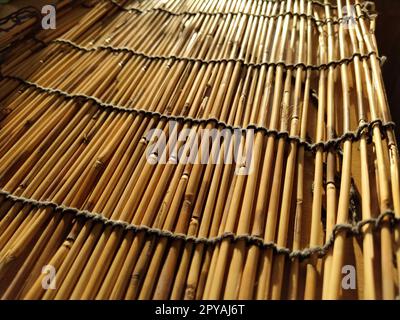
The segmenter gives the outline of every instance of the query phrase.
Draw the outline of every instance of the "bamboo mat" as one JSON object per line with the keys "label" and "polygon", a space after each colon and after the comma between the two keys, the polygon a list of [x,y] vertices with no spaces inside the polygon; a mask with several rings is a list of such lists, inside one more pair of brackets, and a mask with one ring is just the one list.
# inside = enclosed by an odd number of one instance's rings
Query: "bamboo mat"
{"label": "bamboo mat", "polygon": [[[9,46],[1,67],[0,94],[0,295],[2,299],[394,299],[399,295],[400,259],[400,185],[398,152],[381,74],[381,62],[374,33],[376,15],[371,4],[355,0],[320,1],[298,0],[261,1],[249,0],[103,1],[61,1],[57,9],[57,29],[40,31]],[[54,288],[44,288],[46,265],[55,269]],[[235,161],[225,161],[231,150],[250,151],[248,159],[241,152]],[[21,32],[21,28],[0,34],[6,44]],[[204,150],[213,153],[213,161],[199,161]],[[209,142],[201,152],[190,152],[205,141]],[[354,268],[354,287],[346,273]],[[216,138],[210,142],[209,132],[215,132]]]}

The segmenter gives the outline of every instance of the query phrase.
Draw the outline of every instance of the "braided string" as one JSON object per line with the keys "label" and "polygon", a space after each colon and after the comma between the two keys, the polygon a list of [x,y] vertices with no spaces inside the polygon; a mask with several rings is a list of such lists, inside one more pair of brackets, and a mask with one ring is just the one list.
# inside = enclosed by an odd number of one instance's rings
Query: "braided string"
{"label": "braided string", "polygon": [[[135,11],[140,13],[144,13],[150,11],[160,9],[167,10],[163,8],[151,8],[147,10],[143,10],[136,7],[126,7],[118,2],[117,0],[104,0],[108,2],[109,2],[120,9],[120,10],[127,11]],[[338,6],[330,3],[323,3],[322,1],[316,0],[309,0],[306,2],[310,2],[314,5],[320,6],[323,7],[327,6],[331,8],[336,9],[337,7]],[[264,1],[275,3],[280,3],[288,1],[286,0],[266,0]],[[366,5],[361,4],[362,9]]]}
{"label": "braided string", "polygon": [[[195,12],[189,11],[176,12],[160,7],[151,8],[146,10],[143,10],[136,7],[125,7],[115,0],[105,0],[116,6],[120,10],[130,12],[136,12],[140,14],[144,14],[149,12],[156,11],[164,12],[170,15],[176,16],[187,15],[195,15],[199,14],[208,15],[234,15],[241,14],[247,16],[273,18],[277,18],[281,16],[289,15],[292,17],[303,17],[314,22],[318,25],[333,24],[339,24],[349,18],[345,17],[337,19],[328,18],[323,20],[316,19],[313,15],[301,14],[290,12],[275,15],[257,14],[237,12],[215,12],[199,11]],[[361,3],[357,3],[352,5],[354,8],[359,6],[361,8],[362,14],[355,17],[351,16],[351,19],[358,21],[365,18],[370,20],[375,19],[378,15],[375,9],[375,3],[372,1],[365,1]],[[332,9],[337,9],[337,5],[330,3],[326,3],[316,0],[309,0],[306,2],[310,2],[314,5],[324,7],[328,7]],[[287,0],[268,0],[268,2],[279,3],[285,2]]]}
{"label": "braided string", "polygon": [[[324,19],[318,19],[314,16],[303,13],[286,12],[277,14],[258,14],[246,12],[221,12],[195,11],[185,11],[177,12],[173,11],[160,7],[152,8],[145,10],[133,7],[131,8],[126,8],[121,5],[116,5],[122,10],[128,12],[136,12],[139,14],[144,14],[152,12],[162,12],[172,16],[194,16],[198,15],[213,16],[234,16],[239,15],[244,16],[261,18],[276,19],[280,17],[290,16],[292,18],[304,18],[313,22],[318,26],[329,24],[329,23],[335,25],[340,24],[344,21],[348,21],[349,17],[344,17],[337,19],[328,18]],[[371,20],[372,15],[374,18],[378,15],[376,14],[371,15],[371,14],[364,10],[362,14],[356,17],[352,17],[350,18],[358,22],[361,18],[365,18]]]}
{"label": "braided string", "polygon": [[385,211],[376,218],[372,218],[360,221],[355,224],[338,224],[334,227],[329,239],[324,245],[307,248],[300,250],[292,250],[289,248],[281,247],[273,242],[265,242],[261,237],[247,234],[237,235],[231,232],[227,232],[215,237],[209,238],[190,236],[180,233],[175,233],[167,230],[163,230],[142,225],[136,225],[123,221],[110,219],[101,214],[57,204],[51,201],[42,201],[20,196],[16,196],[4,190],[0,190],[0,196],[2,196],[7,200],[24,205],[30,205],[37,208],[51,208],[53,214],[57,212],[64,214],[71,213],[77,218],[81,218],[92,221],[95,223],[101,223],[105,226],[110,226],[137,233],[144,232],[150,235],[199,244],[203,244],[213,246],[218,244],[225,240],[230,240],[231,242],[244,241],[249,245],[254,245],[262,249],[273,249],[276,253],[284,255],[291,259],[297,258],[302,260],[312,256],[316,256],[320,258],[325,256],[333,245],[336,238],[339,234],[344,233],[350,236],[359,236],[364,233],[363,228],[368,225],[371,226],[373,231],[377,230],[383,223],[387,223],[392,227],[399,225],[400,218],[395,216],[395,213],[391,210]]}
{"label": "braided string", "polygon": [[150,60],[172,60],[177,61],[198,62],[204,64],[218,63],[239,62],[245,66],[258,68],[264,65],[268,67],[274,67],[281,66],[288,70],[295,70],[301,67],[304,69],[315,70],[319,71],[328,69],[331,67],[335,67],[353,62],[357,56],[360,60],[369,59],[371,55],[376,55],[378,60],[382,62],[382,57],[379,57],[375,51],[372,51],[366,54],[354,53],[351,57],[338,60],[333,60],[327,63],[317,65],[301,63],[288,64],[283,61],[273,62],[250,63],[241,58],[204,59],[198,58],[185,57],[174,55],[150,55],[140,51],[137,51],[127,47],[115,47],[108,45],[103,45],[92,47],[88,47],[82,46],[70,40],[58,38],[51,41],[51,43],[57,43],[67,45],[74,49],[86,52],[91,52],[99,50],[107,50],[116,53],[125,52],[137,56],[141,56]]}
{"label": "braided string", "polygon": [[72,94],[58,89],[48,88],[21,78],[17,76],[5,75],[4,78],[17,81],[36,90],[49,94],[53,94],[61,96],[65,99],[79,100],[87,102],[92,102],[101,109],[122,112],[127,112],[133,114],[142,115],[146,117],[153,117],[160,120],[165,119],[169,121],[175,121],[180,123],[199,124],[214,124],[218,127],[233,131],[238,130],[245,132],[248,130],[253,130],[256,132],[261,132],[266,136],[273,136],[277,139],[284,139],[289,142],[296,142],[299,146],[303,146],[306,151],[315,152],[318,150],[327,151],[336,151],[340,152],[342,143],[347,140],[354,142],[359,141],[363,135],[366,135],[369,143],[372,141],[372,131],[375,126],[379,128],[384,138],[386,130],[394,130],[395,126],[394,122],[389,122],[383,123],[381,119],[376,119],[370,122],[363,123],[353,132],[346,132],[339,137],[314,143],[311,143],[296,136],[292,136],[286,131],[279,131],[255,124],[250,124],[245,127],[231,125],[214,117],[206,118],[195,118],[187,116],[179,116],[167,114],[163,114],[159,112],[146,110],[147,109],[130,108],[106,103],[95,97],[83,94]]}

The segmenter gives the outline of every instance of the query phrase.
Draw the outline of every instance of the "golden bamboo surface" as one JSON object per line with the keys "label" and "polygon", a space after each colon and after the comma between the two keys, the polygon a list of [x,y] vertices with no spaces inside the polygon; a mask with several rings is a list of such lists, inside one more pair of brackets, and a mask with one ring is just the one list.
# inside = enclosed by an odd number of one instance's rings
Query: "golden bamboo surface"
{"label": "golden bamboo surface", "polygon": [[[400,262],[400,197],[399,156],[382,80],[380,60],[374,32],[376,16],[369,4],[356,0],[319,1],[305,0],[176,0],[120,1],[103,0],[87,2],[61,1],[57,9],[57,29],[42,30],[10,47],[1,66],[0,95],[0,298],[5,299],[395,299],[399,294]],[[216,161],[200,162],[201,152],[190,152],[209,139],[207,132],[214,131],[218,137],[206,146]],[[251,158],[226,161],[225,155],[235,148],[251,151]],[[56,272],[54,288],[45,288],[43,267],[52,266]],[[21,32],[21,27],[0,34],[0,44],[7,43]],[[156,133],[163,132],[168,145],[164,147]],[[347,287],[354,268],[355,285]],[[182,152],[171,153],[173,146]]]}

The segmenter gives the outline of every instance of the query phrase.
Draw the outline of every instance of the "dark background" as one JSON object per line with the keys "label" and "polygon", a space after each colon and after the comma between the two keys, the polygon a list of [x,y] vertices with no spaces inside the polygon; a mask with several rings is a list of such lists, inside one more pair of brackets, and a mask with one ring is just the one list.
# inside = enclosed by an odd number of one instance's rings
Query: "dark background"
{"label": "dark background", "polygon": [[379,52],[379,54],[388,57],[382,69],[389,104],[391,109],[392,119],[397,123],[396,134],[398,143],[400,143],[400,92],[400,0],[375,0],[376,10],[378,14],[376,30],[376,35]]}

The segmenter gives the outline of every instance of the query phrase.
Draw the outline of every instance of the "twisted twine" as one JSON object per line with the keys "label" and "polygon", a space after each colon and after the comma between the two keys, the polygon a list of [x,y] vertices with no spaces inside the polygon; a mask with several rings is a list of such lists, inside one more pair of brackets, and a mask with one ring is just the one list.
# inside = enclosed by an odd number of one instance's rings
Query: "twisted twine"
{"label": "twisted twine", "polygon": [[218,127],[232,131],[237,130],[244,132],[248,130],[253,130],[256,132],[261,132],[266,136],[273,136],[277,139],[284,139],[289,142],[294,142],[303,147],[306,151],[313,152],[320,150],[325,152],[330,151],[341,151],[341,144],[348,140],[355,142],[360,140],[363,135],[366,135],[369,144],[372,140],[372,132],[374,127],[377,126],[384,137],[387,130],[394,130],[396,124],[390,121],[383,124],[382,119],[376,119],[370,122],[367,122],[361,125],[353,132],[344,132],[341,136],[324,141],[313,143],[304,140],[297,136],[292,136],[286,131],[280,131],[255,124],[250,124],[245,127],[231,125],[214,117],[206,118],[195,118],[187,116],[179,116],[167,114],[163,114],[155,111],[149,111],[145,109],[131,108],[106,103],[95,97],[83,94],[72,94],[58,89],[48,88],[21,78],[17,76],[8,75],[4,75],[3,78],[17,81],[27,86],[46,93],[59,95],[65,99],[79,100],[87,102],[92,102],[101,109],[120,112],[124,112],[156,118],[160,120],[165,119],[168,121],[175,121],[180,123],[199,124],[213,124]]}
{"label": "twisted twine", "polygon": [[85,210],[81,210],[63,205],[58,204],[51,201],[42,201],[20,196],[16,196],[4,190],[0,190],[0,196],[2,196],[7,200],[24,205],[30,205],[37,208],[49,208],[53,209],[53,213],[60,212],[64,214],[68,213],[72,214],[77,218],[81,218],[91,220],[96,223],[101,223],[105,226],[110,226],[123,229],[127,231],[131,231],[136,233],[143,232],[150,235],[167,238],[173,240],[179,240],[196,244],[202,244],[214,246],[226,240],[230,240],[231,242],[244,241],[249,245],[254,245],[262,249],[272,249],[278,254],[284,255],[291,259],[297,258],[302,260],[314,256],[321,258],[327,254],[329,250],[333,245],[335,240],[338,235],[344,233],[349,236],[359,236],[363,234],[363,227],[370,225],[373,231],[377,230],[383,223],[388,223],[392,227],[399,225],[400,218],[395,216],[395,214],[391,209],[382,213],[376,218],[372,218],[360,221],[355,224],[339,224],[335,225],[328,241],[323,246],[316,246],[299,250],[293,250],[289,248],[281,247],[273,242],[264,242],[263,238],[253,235],[246,234],[238,235],[231,232],[227,232],[215,237],[209,238],[189,236],[185,234],[172,232],[167,230],[163,230],[142,225],[137,225],[131,224],[125,221],[116,220],[112,220],[99,213],[95,213]]}
{"label": "twisted twine", "polygon": [[383,58],[378,56],[376,52],[372,51],[366,54],[355,53],[350,57],[337,60],[333,60],[327,63],[320,64],[316,65],[312,64],[306,64],[302,62],[293,64],[289,64],[284,61],[255,63],[247,62],[242,58],[205,59],[199,58],[186,57],[175,55],[150,55],[140,51],[137,51],[127,47],[115,47],[108,45],[103,45],[92,47],[88,47],[82,46],[70,40],[59,38],[51,41],[51,43],[57,43],[66,45],[80,51],[89,52],[100,50],[107,50],[116,53],[125,52],[137,56],[141,56],[150,60],[164,60],[183,61],[196,63],[197,62],[204,64],[221,63],[226,63],[231,62],[240,63],[244,66],[258,68],[262,66],[273,67],[281,66],[288,70],[295,70],[301,67],[307,70],[326,70],[331,67],[335,67],[353,62],[357,56],[360,60],[369,59],[371,55],[376,55],[378,60],[382,62]]}

